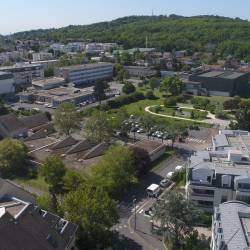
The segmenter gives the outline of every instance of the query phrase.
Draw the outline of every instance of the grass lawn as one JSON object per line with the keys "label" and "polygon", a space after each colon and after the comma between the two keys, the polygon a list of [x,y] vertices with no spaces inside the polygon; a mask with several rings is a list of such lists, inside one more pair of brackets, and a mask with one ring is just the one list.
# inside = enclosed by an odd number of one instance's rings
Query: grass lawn
{"label": "grass lawn", "polygon": [[38,189],[42,190],[40,191],[48,192],[48,186],[44,179],[45,178],[43,178],[38,175],[36,178],[30,178],[32,179],[24,178],[16,178],[14,181],[18,183],[20,185],[28,186],[32,188],[32,187]]}
{"label": "grass lawn", "polygon": [[161,99],[151,100],[146,99],[137,102],[126,105],[123,106],[123,107],[129,114],[140,115],[144,114],[145,112],[145,108],[148,106],[156,105],[160,105],[162,104],[162,100]]}

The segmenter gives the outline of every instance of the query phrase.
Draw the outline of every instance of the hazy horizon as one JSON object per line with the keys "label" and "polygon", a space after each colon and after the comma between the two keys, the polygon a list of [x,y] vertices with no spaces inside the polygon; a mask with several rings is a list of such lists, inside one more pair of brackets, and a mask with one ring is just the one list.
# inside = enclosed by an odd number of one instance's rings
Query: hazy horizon
{"label": "hazy horizon", "polygon": [[243,0],[213,0],[200,2],[200,0],[175,0],[174,2],[170,0],[157,0],[153,1],[149,0],[127,0],[122,1],[106,0],[104,3],[99,0],[93,0],[89,3],[83,2],[79,0],[75,0],[73,4],[66,0],[61,0],[37,2],[30,0],[25,0],[21,1],[15,0],[10,0],[1,4],[0,29],[0,34],[5,35],[22,31],[27,31],[37,29],[59,28],[71,25],[85,25],[99,22],[108,21],[127,16],[136,15],[163,15],[168,15],[173,14],[185,16],[210,15],[216,15],[234,18],[238,17],[242,19],[250,20],[250,14],[248,10],[250,9],[250,3]]}

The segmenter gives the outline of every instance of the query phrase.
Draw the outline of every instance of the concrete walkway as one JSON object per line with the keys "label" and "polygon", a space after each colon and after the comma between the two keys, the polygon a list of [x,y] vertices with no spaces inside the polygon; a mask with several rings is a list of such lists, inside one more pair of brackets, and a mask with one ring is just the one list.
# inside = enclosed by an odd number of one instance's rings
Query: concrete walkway
{"label": "concrete walkway", "polygon": [[[145,111],[151,114],[156,116],[169,118],[172,119],[187,121],[198,123],[205,123],[209,124],[218,125],[221,127],[225,128],[229,126],[230,121],[228,120],[224,120],[216,118],[216,116],[210,112],[205,110],[198,109],[192,108],[194,107],[178,106],[178,108],[183,109],[196,110],[204,112],[206,112],[208,113],[207,117],[210,119],[199,120],[201,121],[188,118],[181,117],[175,116],[167,115],[156,113],[150,110],[152,108],[158,106],[158,105],[152,105],[154,106],[149,106],[145,108]],[[160,105],[162,107],[164,107],[164,105]]]}

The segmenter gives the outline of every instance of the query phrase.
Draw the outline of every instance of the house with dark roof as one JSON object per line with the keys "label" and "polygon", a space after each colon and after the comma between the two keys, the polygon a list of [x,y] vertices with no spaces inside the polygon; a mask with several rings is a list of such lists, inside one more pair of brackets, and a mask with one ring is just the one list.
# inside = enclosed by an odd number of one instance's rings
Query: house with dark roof
{"label": "house with dark roof", "polygon": [[12,113],[1,116],[0,117],[0,136],[3,138],[9,137],[18,138],[25,138],[28,136],[28,132],[31,131],[31,132],[35,132],[39,130],[44,129],[44,126],[50,124],[50,120],[46,113],[39,113],[34,115],[21,118],[19,118],[14,114]]}
{"label": "house with dark roof", "polygon": [[1,116],[0,117],[0,136],[3,138],[7,137],[20,138],[27,137],[28,132],[28,128],[15,116],[17,115],[10,113],[12,114],[8,114]]}
{"label": "house with dark roof", "polygon": [[41,209],[35,205],[35,197],[11,181],[2,179],[0,177],[0,249],[22,250],[34,249],[39,250],[48,249],[55,250],[53,249],[68,250],[73,249],[75,244],[75,237],[77,229],[77,225],[54,214]]}

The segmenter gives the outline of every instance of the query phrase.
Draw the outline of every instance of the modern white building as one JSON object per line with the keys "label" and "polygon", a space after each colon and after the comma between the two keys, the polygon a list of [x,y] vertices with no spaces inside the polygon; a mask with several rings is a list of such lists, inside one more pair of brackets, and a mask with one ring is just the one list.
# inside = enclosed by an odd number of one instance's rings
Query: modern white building
{"label": "modern white building", "polygon": [[216,207],[214,212],[212,226],[211,250],[249,250],[250,248],[250,206],[244,202],[236,201],[230,201],[219,205],[220,206]]}
{"label": "modern white building", "polygon": [[44,76],[44,69],[42,65],[40,64],[22,63],[18,63],[12,66],[0,67],[0,71],[8,72],[13,74],[14,76],[15,84],[18,85],[29,85],[32,83],[32,79],[36,79],[43,78]]}
{"label": "modern white building", "polygon": [[86,85],[90,83],[92,83],[99,80],[103,80],[112,78],[113,74],[113,64],[111,63],[95,63],[93,64],[87,64],[74,66],[64,67],[59,70],[59,75],[63,77],[66,81],[67,82],[71,82],[75,84],[76,85]]}
{"label": "modern white building", "polygon": [[38,53],[34,53],[32,54],[33,60],[34,61],[41,61],[48,60],[53,58],[53,54],[51,53],[44,52],[40,52]]}
{"label": "modern white building", "polygon": [[15,86],[14,77],[12,73],[5,72],[1,72],[0,70],[0,95],[14,93],[15,91]]}
{"label": "modern white building", "polygon": [[192,200],[199,206],[205,210],[212,212],[213,208],[224,202],[232,200],[237,200],[250,203],[250,134],[246,131],[240,131],[222,130],[219,135],[215,136],[213,139],[213,151],[198,151],[193,155],[190,158],[187,170],[187,177],[186,192],[187,198]]}

